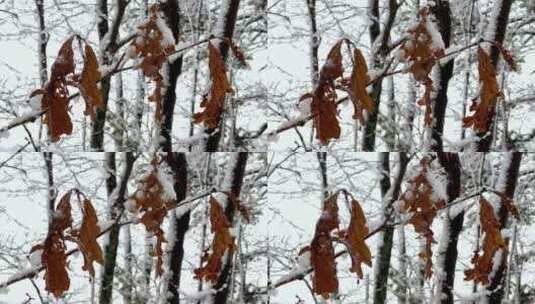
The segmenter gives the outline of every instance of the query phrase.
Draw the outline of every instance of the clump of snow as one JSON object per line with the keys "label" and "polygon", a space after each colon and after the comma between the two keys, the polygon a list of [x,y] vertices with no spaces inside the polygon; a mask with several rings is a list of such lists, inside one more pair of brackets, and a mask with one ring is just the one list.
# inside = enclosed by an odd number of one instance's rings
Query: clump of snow
{"label": "clump of snow", "polygon": [[28,103],[32,110],[35,111],[39,111],[41,110],[42,100],[43,95],[41,94],[36,94],[29,99]]}
{"label": "clump of snow", "polygon": [[441,174],[435,170],[430,168],[427,172],[426,177],[432,188],[433,189],[432,198],[433,201],[443,200],[444,202],[448,202],[447,185],[447,181],[445,175]]}
{"label": "clump of snow", "polygon": [[0,139],[7,138],[9,137],[9,130],[7,129],[0,129]]}
{"label": "clump of snow", "polygon": [[163,189],[161,198],[165,201],[169,201],[176,200],[176,194],[173,187],[174,183],[174,179],[170,171],[170,168],[166,165],[161,164],[157,171],[157,177]]}
{"label": "clump of snow", "polygon": [[298,111],[304,116],[306,116],[310,115],[311,111],[311,108],[312,98],[308,97],[310,98],[306,98],[298,102],[296,108],[297,106]]}
{"label": "clump of snow", "polygon": [[29,262],[32,267],[33,268],[37,268],[41,266],[42,264],[42,254],[43,250],[41,249],[37,249],[30,253],[29,257],[28,258]]}
{"label": "clump of snow", "polygon": [[188,301],[195,302],[206,299],[207,298],[211,296],[216,294],[216,290],[211,288],[207,288],[202,290],[194,293],[187,293],[181,290],[178,292],[183,295],[185,300]]}
{"label": "clump of snow", "polygon": [[124,205],[126,210],[132,213],[136,211],[137,210],[137,206],[135,200],[131,199],[126,200],[126,201]]}
{"label": "clump of snow", "polygon": [[311,255],[310,251],[306,251],[302,253],[297,257],[296,262],[291,269],[287,274],[280,277],[275,284],[276,285],[280,284],[279,283],[279,282],[283,282],[288,280],[302,275],[309,271],[311,267]]}
{"label": "clump of snow", "polygon": [[175,45],[175,40],[172,32],[160,15],[157,15],[156,22],[156,24],[158,28],[162,34],[161,46],[164,48]]}

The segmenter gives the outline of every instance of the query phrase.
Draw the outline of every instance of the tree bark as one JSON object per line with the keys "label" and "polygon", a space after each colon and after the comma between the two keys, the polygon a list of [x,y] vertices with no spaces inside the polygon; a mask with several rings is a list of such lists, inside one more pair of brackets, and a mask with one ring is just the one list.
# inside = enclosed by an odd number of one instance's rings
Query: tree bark
{"label": "tree bark", "polygon": [[[117,40],[119,32],[119,27],[127,5],[131,1],[125,0],[117,0],[117,13],[110,29],[108,21],[108,4],[107,0],[97,0],[97,29],[101,51],[101,65],[109,65],[117,49]],[[102,107],[96,109],[96,118],[92,125],[91,142],[91,149],[95,151],[103,151],[104,133],[104,129],[108,105],[111,77],[106,77],[101,80],[100,84],[103,103]]]}
{"label": "tree bark", "polygon": [[[390,173],[389,152],[381,152],[380,165],[382,177],[380,183],[381,194],[383,202],[383,213],[384,220],[388,222],[393,212],[392,204],[398,199],[401,189],[401,185],[409,160],[406,154],[402,152],[399,153],[399,168],[394,179],[393,185],[390,180]],[[392,250],[394,229],[391,225],[387,225],[383,232],[381,232],[379,237],[382,238],[375,261],[375,274],[374,293],[373,304],[382,304],[386,303],[388,287],[388,280],[391,261],[391,254]]]}
{"label": "tree bark", "polygon": [[[510,12],[513,0],[501,0],[494,4],[500,4],[498,14],[495,19],[490,21],[495,23],[495,31],[492,37],[487,37],[487,39],[490,39],[499,44],[503,44],[505,36]],[[493,141],[493,135],[491,131],[484,133],[477,133],[477,135],[480,139],[477,144],[477,152],[489,152]],[[491,60],[495,69],[497,69],[500,56],[500,52],[496,45],[492,44],[490,48],[490,54]],[[495,105],[492,114],[491,121],[493,121],[495,117]],[[490,124],[492,127],[493,123]]]}
{"label": "tree bark", "polygon": [[[506,157],[511,158],[506,161],[500,180],[506,184],[499,185],[498,191],[502,191],[503,193],[508,199],[513,200],[518,179],[522,155],[522,152],[510,152]],[[498,269],[487,289],[491,292],[487,297],[489,304],[498,304],[502,303],[504,292],[504,275],[507,268],[507,250],[502,256],[500,260],[500,264]],[[497,213],[499,218],[499,222],[502,230],[507,227],[509,216],[509,210],[504,205],[503,200],[501,200],[500,208]],[[507,249],[509,246],[509,237],[504,237]]]}
{"label": "tree bark", "polygon": [[[128,181],[131,174],[135,159],[132,152],[125,152],[125,159],[124,169],[119,186],[116,175],[115,153],[106,153],[106,159],[108,170],[113,172],[108,172],[110,175],[106,182],[106,187],[110,204],[109,216],[110,220],[116,221],[119,216],[121,216],[124,210],[124,204]],[[113,297],[112,298],[114,276],[114,272],[116,264],[120,227],[114,223],[109,232],[107,245],[104,248],[104,264],[101,277],[101,282],[99,300],[99,304],[105,304],[112,303]]]}
{"label": "tree bark", "polygon": [[[161,149],[166,152],[172,152],[172,146],[171,135],[172,133],[174,108],[176,103],[176,89],[177,79],[182,71],[182,67],[183,57],[181,56],[175,60],[166,62],[163,71],[166,75],[163,76],[167,81],[163,98],[163,103],[162,107],[163,111],[163,120],[160,129],[160,136],[164,139],[160,144]],[[173,34],[175,41],[178,41],[180,34],[180,12],[178,2],[177,0],[169,0],[161,4],[167,23]]]}
{"label": "tree bark", "polygon": [[[214,304],[226,304],[227,302],[230,288],[228,282],[231,274],[233,257],[228,254],[224,262],[224,266],[220,274],[216,283],[213,288],[218,291],[217,292],[214,297]],[[248,157],[248,152],[238,152],[236,156],[231,156],[237,158],[233,169],[232,167],[232,178],[230,191],[235,197],[239,198],[245,174],[245,170]],[[227,199],[225,213],[228,220],[232,222],[234,218],[235,206]]]}
{"label": "tree bark", "polygon": [[[239,8],[240,0],[228,0],[228,9],[221,12],[218,22],[219,24],[223,24],[222,33],[217,33],[228,39],[232,40],[234,32],[235,25],[237,20],[237,15]],[[223,122],[222,118],[218,130],[212,129],[206,129],[204,133],[209,134],[206,143],[205,152],[214,152],[218,151],[219,143],[222,135],[221,131]],[[223,59],[226,61],[228,56],[228,52],[229,48],[228,43],[220,42],[218,47]]]}
{"label": "tree bark", "polygon": [[[436,98],[432,101],[434,106],[433,111],[433,121],[431,150],[436,151],[443,151],[443,142],[442,138],[444,128],[445,114],[448,102],[448,85],[453,73],[454,64],[454,60],[449,60],[446,64],[437,66],[439,77],[439,84],[434,84],[439,86]],[[441,0],[436,2],[436,5],[431,6],[431,12],[436,18],[441,36],[444,42],[446,48],[450,46],[451,32],[452,32],[451,11],[448,1]]]}
{"label": "tree bark", "polygon": [[[167,299],[167,303],[177,304],[180,303],[179,292],[182,265],[184,254],[184,241],[186,233],[189,229],[190,215],[190,210],[178,216],[175,210],[173,210],[170,216],[171,220],[170,225],[174,225],[169,229],[174,229],[174,240],[169,240],[172,246],[167,253],[169,257],[169,271],[171,272],[167,288],[170,295]],[[188,175],[186,155],[183,153],[175,153],[167,153],[167,161],[174,175],[174,188],[178,203],[186,198],[188,181]]]}
{"label": "tree bark", "polygon": [[[438,255],[443,257],[437,260],[437,265],[438,269],[443,269],[442,273],[437,274],[438,284],[437,288],[439,289],[438,298],[442,304],[450,304],[454,303],[453,292],[452,294],[454,284],[456,265],[458,254],[457,243],[458,245],[458,239],[463,227],[464,217],[464,210],[450,217],[450,208],[448,208],[444,225],[444,229],[447,233],[448,237],[445,244],[440,244],[440,249],[444,249],[444,252],[438,252]],[[453,202],[459,197],[461,190],[461,166],[459,157],[457,153],[452,153],[438,152],[438,159],[439,162],[446,172],[447,178],[447,184],[448,204]]]}

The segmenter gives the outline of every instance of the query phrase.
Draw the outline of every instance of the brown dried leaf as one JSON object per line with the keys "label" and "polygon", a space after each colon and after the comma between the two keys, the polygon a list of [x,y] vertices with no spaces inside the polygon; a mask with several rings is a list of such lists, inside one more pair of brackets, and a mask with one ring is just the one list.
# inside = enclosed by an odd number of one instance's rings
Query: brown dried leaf
{"label": "brown dried leaf", "polygon": [[212,249],[210,254],[205,253],[202,261],[207,261],[205,265],[194,270],[195,278],[216,283],[223,266],[222,260],[226,253],[231,256],[235,248],[234,239],[230,232],[231,225],[225,214],[225,213],[221,205],[212,195],[209,200],[210,206],[210,213],[211,231],[215,234],[212,243]]}
{"label": "brown dried leaf", "polygon": [[225,98],[227,93],[232,93],[233,91],[227,77],[225,63],[218,49],[210,42],[208,42],[209,72],[210,72],[211,84],[210,90],[208,95],[203,97],[203,101],[201,103],[201,107],[204,107],[204,111],[193,114],[193,121],[198,124],[202,123],[209,129],[214,129],[218,127],[224,108]]}
{"label": "brown dried leaf", "polygon": [[337,116],[336,103],[336,92],[334,82],[336,79],[342,77],[343,73],[341,46],[344,40],[340,40],[333,46],[328,55],[326,61],[320,70],[318,83],[312,95],[311,110],[313,117],[313,125],[316,130],[316,137],[322,144],[326,144],[331,139],[336,139],[340,137],[340,128]]}
{"label": "brown dried leaf", "polygon": [[144,213],[143,214],[140,221],[145,227],[147,231],[152,233],[157,239],[156,245],[153,249],[153,255],[157,257],[156,269],[156,273],[158,276],[162,274],[163,270],[162,266],[163,262],[163,251],[162,246],[163,242],[166,242],[161,226],[167,213],[168,209],[173,207],[177,202],[173,200],[168,200],[164,198],[164,188],[158,177],[158,159],[154,159],[151,161],[152,171],[140,181],[138,187],[131,198],[136,202],[136,210]]}
{"label": "brown dried leaf", "polygon": [[352,266],[350,271],[356,273],[361,280],[363,276],[362,268],[361,264],[363,263],[369,266],[373,265],[372,264],[370,248],[366,245],[365,240],[369,232],[366,219],[363,211],[360,205],[356,200],[352,200],[351,219],[348,229],[342,233],[343,238],[352,259]]}
{"label": "brown dried leaf", "polygon": [[38,245],[33,247],[31,251],[38,249],[43,249],[41,260],[45,270],[44,279],[45,277],[45,289],[56,297],[60,297],[65,291],[69,289],[70,282],[67,270],[67,263],[66,248],[64,236],[64,231],[72,226],[72,219],[70,199],[71,192],[69,191],[61,198],[59,203],[56,208],[51,224],[50,223],[48,234],[42,246]]}
{"label": "brown dried leaf", "polygon": [[402,55],[402,59],[410,64],[410,70],[416,81],[424,85],[425,91],[422,97],[417,103],[426,107],[425,116],[425,122],[429,127],[432,123],[432,107],[431,102],[432,80],[429,76],[433,67],[439,58],[444,56],[444,49],[433,47],[433,39],[427,28],[429,13],[429,9],[426,7],[421,10],[419,14],[420,18],[419,23],[414,27],[408,30],[410,38],[401,45]]}
{"label": "brown dried leaf", "polygon": [[102,251],[97,241],[98,236],[101,232],[95,210],[88,198],[83,201],[83,207],[82,211],[83,215],[82,222],[79,233],[77,242],[80,250],[82,252],[84,259],[84,264],[82,269],[88,271],[93,278],[95,274],[93,266],[93,261],[102,264],[103,262],[103,258]]}
{"label": "brown dried leaf", "polygon": [[507,254],[507,246],[500,232],[501,225],[496,218],[492,205],[483,197],[480,198],[480,219],[481,229],[484,234],[482,249],[483,249],[483,255],[479,255],[479,249],[474,254],[472,258],[472,263],[474,267],[465,271],[465,280],[473,280],[475,284],[480,283],[484,285],[489,284],[489,276],[492,271],[493,265],[493,260],[495,255],[500,250],[502,250],[502,254]]}
{"label": "brown dried leaf", "polygon": [[72,46],[73,36],[64,42],[58,53],[58,55],[51,69],[51,78],[44,89],[35,91],[32,96],[39,92],[44,93],[41,103],[42,110],[49,109],[46,113],[43,121],[48,127],[48,132],[52,142],[57,142],[62,134],[71,135],[73,127],[72,122],[68,112],[69,94],[67,87],[68,81],[66,77],[73,74],[75,67]]}
{"label": "brown dried leaf", "polygon": [[338,291],[338,281],[336,273],[336,266],[333,243],[331,235],[331,231],[338,228],[339,222],[337,200],[337,193],[328,198],[324,201],[322,214],[316,224],[315,233],[314,237],[310,245],[311,258],[311,264],[314,271],[313,278],[313,289],[315,293],[320,295],[325,298],[329,298],[329,295]]}
{"label": "brown dried leaf", "polygon": [[420,163],[421,169],[420,173],[409,181],[409,186],[405,193],[401,196],[402,206],[402,212],[408,212],[412,215],[408,223],[412,224],[417,233],[427,241],[424,250],[418,254],[425,262],[424,274],[427,279],[432,276],[432,243],[435,242],[431,228],[433,221],[437,214],[437,210],[445,206],[446,202],[441,199],[437,201],[433,200],[433,189],[426,176],[430,162],[429,158],[423,158]]}
{"label": "brown dried leaf", "polygon": [[86,104],[85,114],[90,116],[93,121],[95,118],[95,108],[103,107],[103,102],[101,93],[97,86],[97,82],[101,80],[101,74],[98,68],[98,62],[95,54],[93,50],[90,45],[86,43],[85,46],[85,51],[84,66],[80,78],[79,86],[80,92],[84,99]]}
{"label": "brown dried leaf", "polygon": [[155,116],[157,121],[161,121],[163,116],[162,109],[162,90],[164,86],[163,79],[160,70],[167,58],[175,49],[174,45],[164,45],[164,36],[158,25],[160,19],[161,9],[159,5],[154,5],[150,7],[149,18],[146,22],[138,27],[138,37],[133,40],[132,44],[134,52],[137,57],[142,58],[141,62],[138,66],[142,71],[145,76],[150,78],[154,82],[155,86],[153,93],[149,97],[149,101],[154,102],[156,106]]}
{"label": "brown dried leaf", "polygon": [[474,100],[470,108],[471,111],[475,111],[473,115],[465,117],[463,120],[463,127],[472,127],[476,132],[485,133],[489,131],[492,120],[494,116],[497,97],[500,96],[500,92],[496,77],[496,72],[489,56],[482,48],[478,48],[478,67],[480,82],[480,94],[479,101]]}
{"label": "brown dried leaf", "polygon": [[368,93],[366,88],[370,80],[368,74],[368,68],[364,57],[359,49],[355,48],[353,58],[354,64],[350,80],[349,95],[353,103],[355,111],[353,116],[354,120],[358,118],[362,125],[365,123],[363,112],[365,110],[369,113],[374,110],[374,104],[373,100]]}

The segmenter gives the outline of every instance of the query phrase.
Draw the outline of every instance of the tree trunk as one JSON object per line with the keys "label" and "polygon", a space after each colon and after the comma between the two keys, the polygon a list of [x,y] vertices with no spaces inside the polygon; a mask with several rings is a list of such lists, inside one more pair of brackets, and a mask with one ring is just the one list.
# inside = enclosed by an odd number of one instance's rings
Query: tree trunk
{"label": "tree trunk", "polygon": [[[440,299],[440,303],[445,304],[453,304],[454,300],[452,291],[454,284],[457,256],[458,258],[458,251],[457,247],[459,235],[463,228],[464,214],[464,210],[456,214],[450,214],[452,209],[448,208],[445,217],[443,230],[449,237],[441,241],[446,242],[439,245],[437,264],[438,269],[442,269],[442,273],[437,273],[437,291],[436,299]],[[438,158],[439,162],[446,172],[447,176],[447,184],[448,204],[452,203],[459,197],[461,189],[461,166],[459,157],[457,153],[452,153],[438,152]]]}
{"label": "tree trunk", "polygon": [[[97,29],[101,53],[101,65],[109,65],[117,49],[117,40],[119,32],[119,27],[123,17],[126,7],[130,1],[126,0],[117,0],[117,13],[110,28],[108,21],[108,4],[107,0],[97,0]],[[108,105],[111,77],[101,79],[100,85],[103,103],[103,106],[96,109],[96,118],[92,125],[91,144],[91,149],[94,151],[103,151],[104,133],[104,129]]]}
{"label": "tree trunk", "polygon": [[[489,26],[490,28],[494,28],[495,32],[489,33],[489,37],[486,37],[487,39],[503,45],[507,27],[510,12],[513,0],[498,0],[494,5],[500,4],[496,18],[496,20],[489,20],[494,26]],[[491,131],[484,133],[478,133],[477,135],[480,139],[477,144],[477,152],[489,152],[493,141],[493,135]],[[491,60],[495,69],[497,69],[500,56],[500,52],[498,48],[493,44],[490,48],[490,54]],[[495,119],[495,105],[492,114],[491,121]],[[491,127],[493,125],[491,122]]]}
{"label": "tree trunk", "polygon": [[[124,210],[124,204],[128,181],[131,174],[135,159],[132,152],[125,152],[125,159],[124,169],[119,186],[116,175],[115,153],[110,152],[106,154],[106,161],[109,177],[106,181],[107,192],[110,205],[109,216],[109,220],[117,221],[119,216],[121,216]],[[105,304],[112,303],[113,297],[112,298],[114,274],[117,256],[117,251],[119,243],[119,236],[120,228],[116,222],[112,226],[107,236],[108,240],[104,248],[104,264],[101,277],[101,282],[99,300],[99,304]]]}
{"label": "tree trunk", "polygon": [[[511,152],[506,155],[505,164],[499,180],[497,190],[503,193],[508,199],[513,200],[519,174],[519,170],[522,156],[522,152]],[[489,304],[498,304],[502,303],[504,292],[504,275],[507,268],[507,252],[504,252],[499,262],[500,264],[490,284],[487,288],[491,293],[487,297]],[[501,229],[505,229],[507,226],[509,215],[509,210],[504,205],[502,200],[500,207],[497,213],[499,218]],[[508,249],[509,237],[505,237],[506,246]]]}
{"label": "tree trunk", "polygon": [[43,152],[43,154],[47,176],[48,187],[47,206],[48,222],[50,226],[55,212],[55,202],[57,195],[56,187],[54,183],[53,164],[53,152]]}
{"label": "tree trunk", "polygon": [[[445,118],[445,114],[448,102],[448,85],[453,73],[454,64],[454,60],[449,60],[445,65],[434,67],[438,69],[439,77],[439,84],[435,84],[439,87],[435,100],[432,101],[434,106],[433,111],[433,121],[431,150],[436,151],[443,151],[443,142],[442,138]],[[444,42],[446,48],[450,46],[451,30],[451,10],[448,1],[436,1],[436,5],[431,6],[431,11],[436,18],[441,36]]]}
{"label": "tree trunk", "polygon": [[[184,241],[186,233],[189,229],[190,215],[189,210],[183,214],[177,214],[176,210],[172,210],[170,225],[170,229],[174,230],[174,239],[168,239],[170,249],[166,254],[168,258],[170,275],[167,287],[168,294],[167,303],[171,303],[176,304],[180,303],[179,292],[182,265],[184,254]],[[178,203],[186,198],[188,181],[187,163],[185,153],[167,153],[167,161],[174,175],[174,188]]]}
{"label": "tree trunk", "polygon": [[[388,284],[388,280],[391,261],[391,255],[393,243],[394,227],[388,224],[384,230],[378,234],[381,240],[377,250],[377,255],[374,263],[375,267],[374,271],[375,275],[374,293],[373,304],[382,304],[386,303]],[[390,171],[389,152],[381,152],[380,159],[381,178],[380,183],[381,195],[383,203],[382,209],[384,221],[388,222],[393,212],[392,204],[397,200],[400,193],[402,180],[408,163],[408,159],[405,153],[399,153],[399,168],[392,185],[390,178]]]}
{"label": "tree trunk", "polygon": [[[175,60],[166,62],[163,69],[164,77],[167,80],[165,84],[165,93],[163,97],[163,120],[160,129],[160,137],[164,139],[160,144],[161,149],[166,152],[172,152],[172,146],[171,135],[172,133],[174,108],[176,103],[176,91],[177,77],[181,74],[183,58],[180,56]],[[178,41],[180,33],[180,12],[178,2],[177,0],[169,0],[162,3],[162,9],[164,13],[166,21],[173,34],[175,41]]]}
{"label": "tree trunk", "polygon": [[[235,25],[237,20],[237,15],[239,8],[240,0],[228,0],[228,5],[225,9],[222,5],[222,10],[219,17],[218,24],[222,24],[224,28],[216,29],[222,32],[215,34],[222,36],[228,39],[232,40],[234,32]],[[206,143],[205,152],[216,152],[218,149],[222,133],[221,134],[222,125],[224,122],[222,118],[218,130],[212,129],[206,129],[204,132],[209,135]],[[223,59],[226,60],[227,58],[229,48],[228,43],[220,42],[218,47]],[[223,4],[227,1],[222,1]]]}
{"label": "tree trunk", "polygon": [[[213,288],[217,291],[214,298],[214,304],[226,304],[228,299],[229,290],[228,282],[231,274],[233,257],[228,254],[225,260],[223,268],[216,283]],[[239,152],[230,157],[236,157],[235,165],[232,169],[231,176],[226,176],[232,178],[230,191],[235,197],[239,198],[245,174],[245,170],[248,157],[248,152]],[[227,197],[225,212],[227,219],[231,222],[233,221],[235,210],[234,204],[230,203]]]}

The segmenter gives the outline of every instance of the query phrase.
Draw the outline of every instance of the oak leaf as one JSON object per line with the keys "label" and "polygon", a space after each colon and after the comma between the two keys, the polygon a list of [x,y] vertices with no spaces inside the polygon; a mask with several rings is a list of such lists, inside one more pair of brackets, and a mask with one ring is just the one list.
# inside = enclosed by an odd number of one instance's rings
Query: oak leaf
{"label": "oak leaf", "polygon": [[352,266],[350,270],[351,272],[355,272],[360,279],[364,278],[361,264],[363,263],[369,266],[373,265],[372,264],[370,248],[366,245],[365,240],[369,233],[369,231],[364,213],[360,205],[356,200],[352,200],[351,205],[351,217],[349,227],[341,234],[350,254],[352,261]]}
{"label": "oak leaf", "polygon": [[480,92],[479,101],[474,100],[470,108],[470,110],[475,112],[470,116],[468,116],[463,119],[463,127],[471,127],[476,131],[480,133],[485,133],[489,131],[494,116],[497,97],[501,95],[499,88],[494,67],[489,56],[480,46],[478,49],[478,67],[480,83]]}
{"label": "oak leaf", "polygon": [[353,68],[350,80],[349,96],[354,106],[354,113],[353,118],[356,119],[358,118],[362,125],[365,123],[364,110],[370,113],[374,110],[374,103],[366,88],[370,80],[368,73],[368,69],[364,57],[359,49],[355,48],[353,58]]}
{"label": "oak leaf", "polygon": [[209,200],[210,208],[210,216],[211,230],[214,235],[210,253],[206,252],[203,258],[203,262],[206,262],[206,264],[194,270],[195,278],[202,280],[209,281],[213,283],[217,282],[217,280],[223,267],[223,259],[225,254],[232,255],[235,249],[234,239],[230,231],[231,225],[220,203],[211,195]]}
{"label": "oak leaf", "polygon": [[[313,116],[313,125],[316,130],[316,138],[323,144],[328,143],[330,139],[336,139],[340,137],[340,128],[337,116],[336,101],[337,94],[336,93],[334,81],[343,76],[343,71],[341,50],[341,46],[344,40],[340,40],[332,47],[323,66],[320,71],[317,85],[312,94],[311,113]],[[310,93],[303,95],[308,97]]]}
{"label": "oak leaf", "polygon": [[225,98],[227,94],[233,92],[232,88],[226,74],[227,70],[226,71],[225,63],[218,49],[210,42],[208,42],[208,63],[211,82],[211,86],[208,94],[203,96],[203,100],[200,107],[204,107],[204,111],[193,114],[193,121],[198,124],[202,123],[209,129],[214,129],[218,127],[224,108]]}
{"label": "oak leaf", "polygon": [[480,227],[484,235],[482,246],[482,256],[479,252],[479,248],[475,253],[471,261],[474,267],[465,271],[465,280],[473,280],[475,284],[480,283],[484,285],[489,284],[489,276],[492,272],[494,259],[495,255],[501,250],[501,254],[507,254],[507,246],[503,238],[500,230],[501,226],[496,217],[492,206],[484,197],[480,197]]}
{"label": "oak leaf", "polygon": [[415,80],[424,85],[425,90],[423,95],[418,101],[419,105],[425,106],[425,124],[429,126],[432,124],[432,113],[431,94],[433,87],[433,82],[429,75],[433,67],[436,63],[444,54],[444,49],[434,43],[432,34],[428,31],[429,21],[429,8],[425,7],[419,13],[419,21],[417,25],[408,30],[409,38],[400,46],[402,59],[410,64],[409,70],[413,76]]}
{"label": "oak leaf", "polygon": [[96,83],[101,80],[101,74],[98,68],[98,63],[96,55],[90,45],[86,43],[85,46],[84,66],[80,77],[79,86],[80,92],[84,99],[86,104],[85,114],[90,116],[93,121],[95,118],[95,108],[99,108],[103,106],[103,102],[101,92]]}
{"label": "oak leaf", "polygon": [[324,200],[323,211],[316,225],[314,237],[309,247],[311,255],[310,258],[311,264],[314,271],[313,276],[313,289],[315,293],[320,295],[325,298],[329,298],[329,294],[338,292],[338,279],[336,273],[336,266],[333,243],[331,232],[339,227],[339,221],[337,201],[337,193]]}
{"label": "oak leaf", "polygon": [[74,74],[75,65],[73,56],[72,43],[74,36],[63,43],[59,51],[56,59],[52,66],[50,79],[45,88],[34,91],[31,95],[31,97],[39,94],[43,95],[41,103],[42,110],[48,110],[45,114],[43,122],[48,126],[48,133],[52,142],[57,142],[62,134],[71,135],[73,128],[72,122],[68,112],[69,94],[67,86],[68,82],[67,77]]}
{"label": "oak leaf", "polygon": [[409,180],[409,184],[408,188],[401,197],[400,201],[402,202],[401,211],[412,215],[408,221],[419,235],[425,239],[425,248],[419,254],[420,258],[425,262],[424,271],[424,277],[429,278],[432,274],[432,245],[435,241],[433,232],[431,227],[439,209],[444,207],[447,203],[442,199],[433,197],[433,187],[427,178],[427,174],[430,163],[430,158],[423,158],[420,163],[420,170],[419,174]]}
{"label": "oak leaf", "polygon": [[95,274],[93,266],[93,260],[101,265],[104,261],[102,251],[97,241],[97,239],[101,231],[98,225],[98,221],[95,209],[88,199],[84,199],[82,212],[83,214],[82,223],[78,234],[77,242],[81,252],[82,252],[84,259],[84,264],[82,269],[88,271],[93,278]]}

